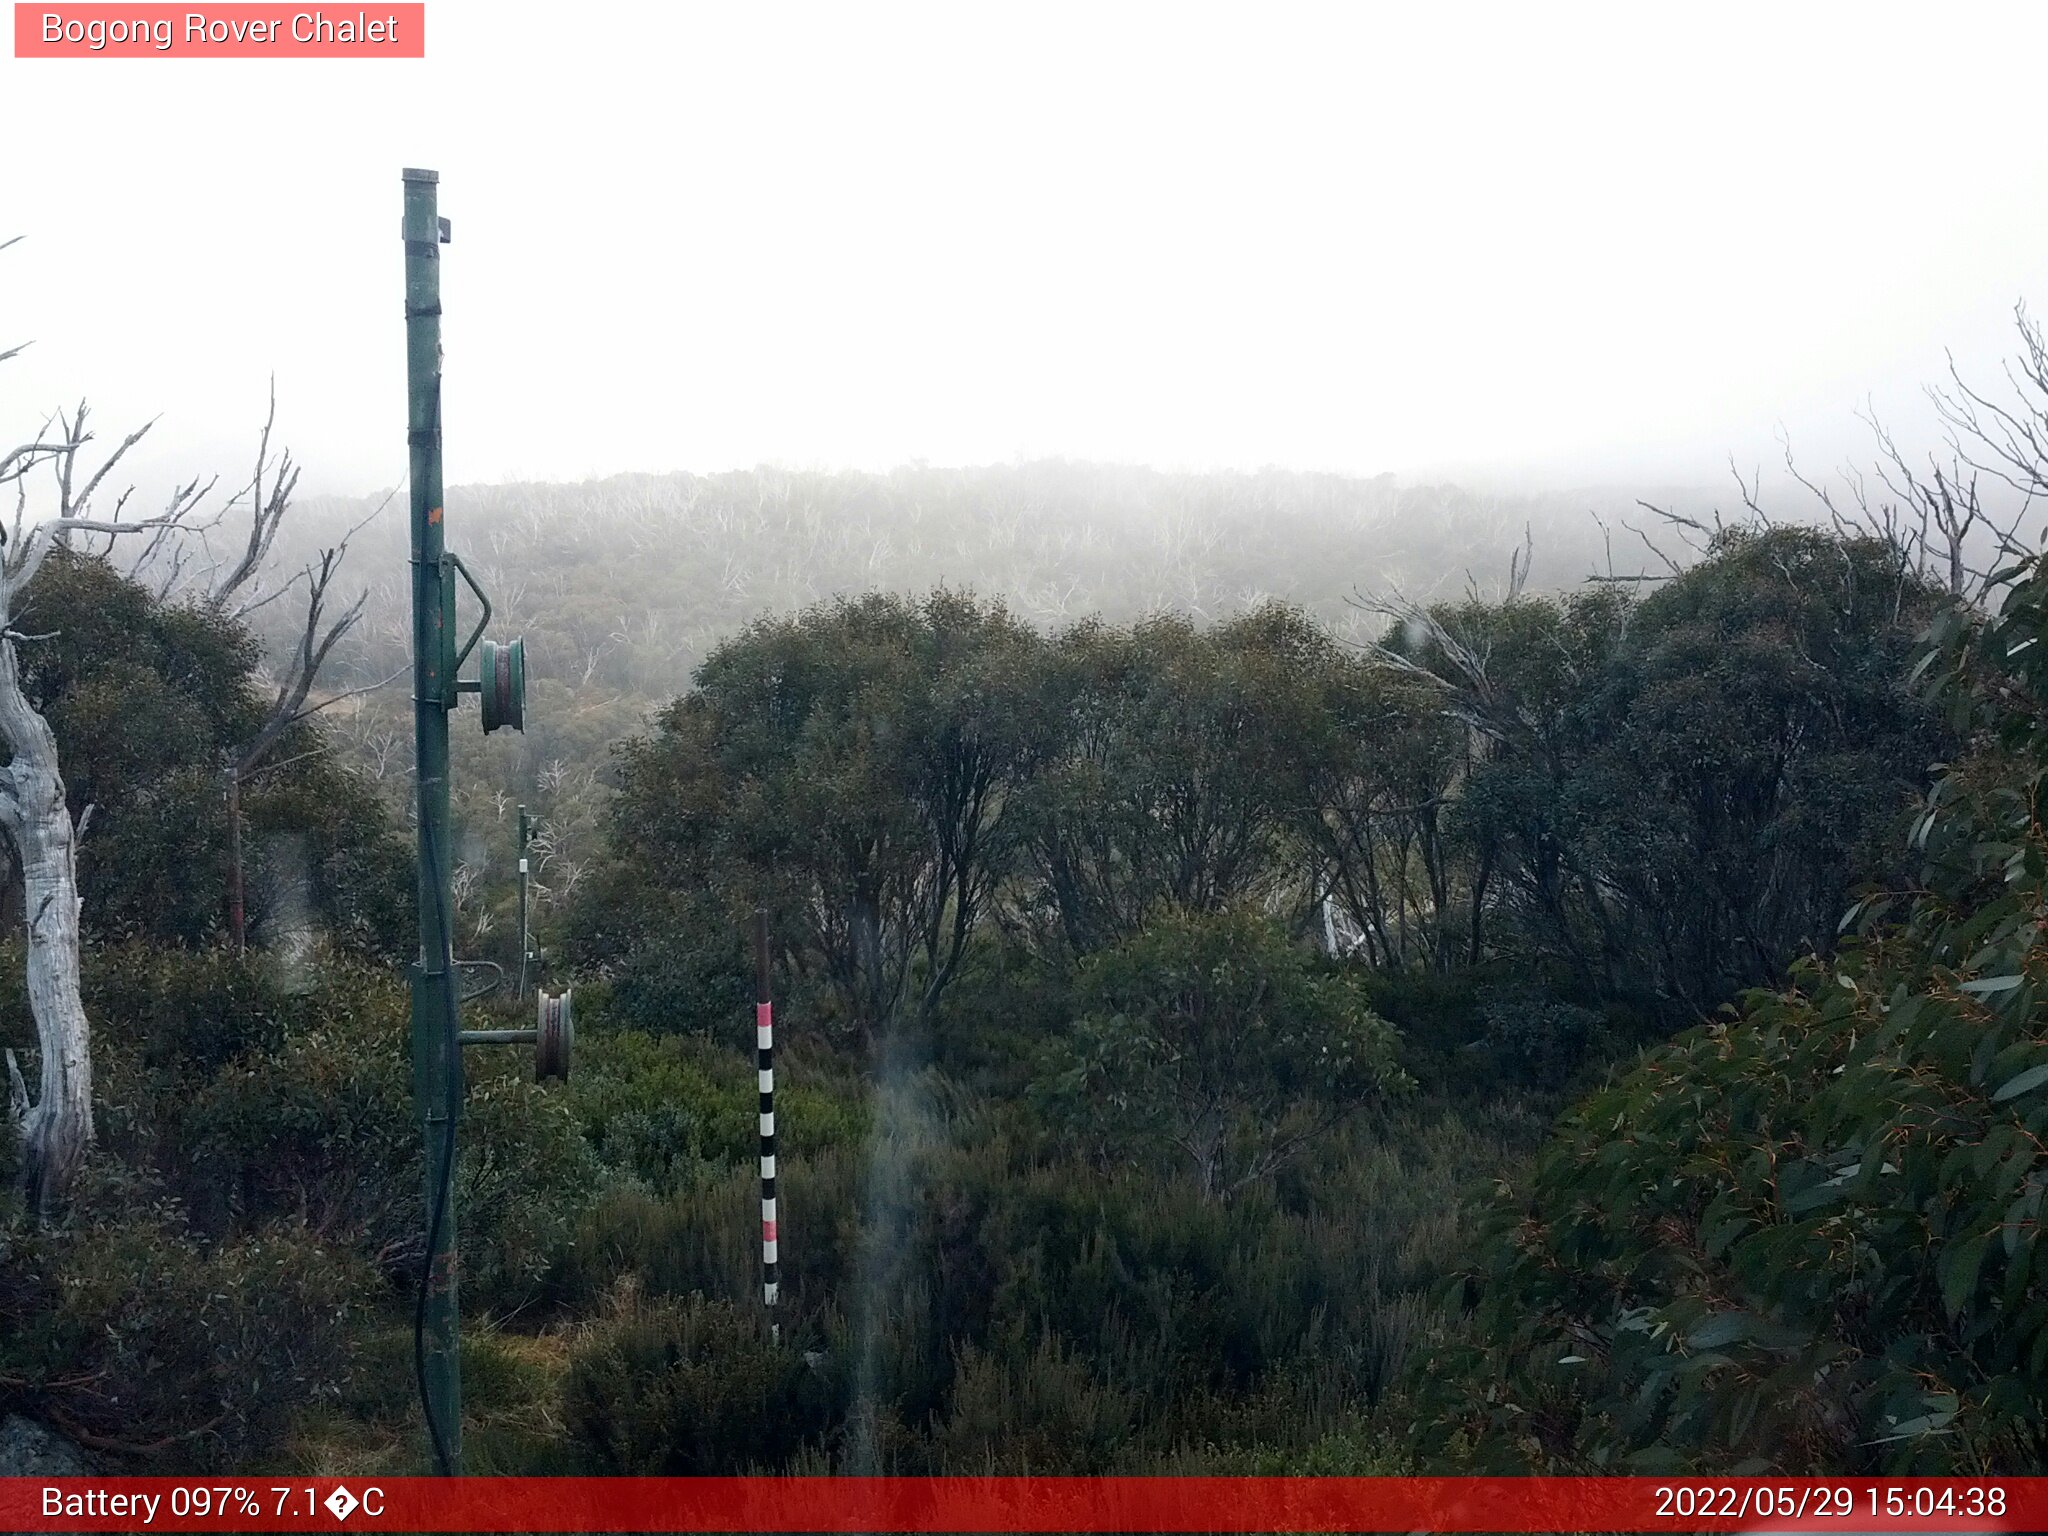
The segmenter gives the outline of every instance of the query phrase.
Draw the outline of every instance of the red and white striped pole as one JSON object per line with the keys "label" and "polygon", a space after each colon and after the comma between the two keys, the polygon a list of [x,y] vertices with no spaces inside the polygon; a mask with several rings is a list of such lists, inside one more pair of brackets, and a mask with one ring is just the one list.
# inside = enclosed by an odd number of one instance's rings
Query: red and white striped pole
{"label": "red and white striped pole", "polygon": [[759,1086],[762,1249],[762,1296],[771,1324],[771,1335],[779,1344],[779,1324],[774,1321],[779,1292],[776,1181],[776,1146],[774,1104],[772,1003],[770,989],[768,915],[765,907],[757,907],[754,916],[754,946],[757,989],[756,1009],[758,1082]]}

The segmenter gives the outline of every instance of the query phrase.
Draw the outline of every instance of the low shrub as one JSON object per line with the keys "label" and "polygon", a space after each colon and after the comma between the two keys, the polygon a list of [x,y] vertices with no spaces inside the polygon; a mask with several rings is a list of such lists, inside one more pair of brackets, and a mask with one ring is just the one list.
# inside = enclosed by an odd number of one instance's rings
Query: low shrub
{"label": "low shrub", "polygon": [[566,1425],[594,1471],[638,1475],[727,1475],[779,1469],[801,1450],[821,1442],[834,1417],[824,1383],[793,1345],[774,1343],[758,1311],[700,1297],[641,1299],[628,1288],[572,1356],[563,1396]]}
{"label": "low shrub", "polygon": [[1547,1089],[1561,1089],[1602,1041],[1602,1016],[1594,1010],[1540,995],[1498,995],[1485,999],[1480,1011],[1485,1040],[1492,1057],[1512,1080]]}
{"label": "low shrub", "polygon": [[[180,1182],[189,1185],[192,1208],[226,1231],[292,1215],[331,1241],[348,1242],[389,1272],[409,1278],[419,1258],[426,1215],[421,1135],[413,1106],[406,998],[386,977],[355,976],[353,989],[332,982],[320,988],[317,1021],[273,1050],[247,1052],[199,1087],[177,1113]],[[526,1080],[526,1067],[507,1052],[469,1058],[458,1173],[466,1298],[485,1307],[515,1307],[531,1300],[578,1208],[594,1194],[598,1167],[560,1093]]]}
{"label": "low shrub", "polygon": [[[303,1010],[274,960],[259,952],[238,956],[223,948],[173,950],[130,943],[93,948],[82,970],[82,992],[88,1015],[96,1024],[95,1044],[115,1041],[131,1048],[145,1067],[181,1082],[199,1078],[248,1052],[278,1048]],[[13,953],[0,960],[12,977],[22,969]]]}
{"label": "low shrub", "polygon": [[374,1286],[374,1276],[360,1258],[294,1224],[277,1223],[217,1245],[202,1241],[163,1192],[101,1165],[81,1189],[76,1205],[91,1218],[46,1232],[14,1221],[0,1233],[0,1399],[43,1415],[92,1448],[190,1471],[239,1468],[275,1452],[296,1410],[340,1398],[350,1379],[350,1325]]}
{"label": "low shrub", "polygon": [[1029,1089],[1042,1048],[1071,1024],[1074,1006],[1071,968],[1040,957],[1023,946],[985,935],[970,944],[956,976],[941,998],[930,1028],[934,1062],[955,1079],[985,1091],[1019,1098]]}
{"label": "low shrub", "polygon": [[742,928],[721,911],[692,919],[687,916],[645,937],[618,961],[610,978],[612,1014],[624,1025],[647,1034],[714,1036],[750,1019],[753,999],[751,963],[746,954]]}
{"label": "low shrub", "polygon": [[[758,1090],[753,1055],[695,1039],[621,1031],[592,1034],[568,1096],[584,1134],[604,1165],[664,1194],[706,1178],[718,1179],[730,1166],[754,1158],[759,1147]],[[806,1083],[799,1072],[779,1073],[777,1100],[778,1146],[787,1155],[803,1156],[826,1147],[856,1144],[867,1132],[867,1110],[838,1084]]]}
{"label": "low shrub", "polygon": [[933,1431],[931,1450],[935,1473],[958,1475],[1100,1475],[1115,1469],[1135,1426],[1137,1408],[1125,1393],[1096,1379],[1085,1360],[1058,1335],[1047,1335],[1029,1355],[1004,1360],[970,1344],[961,1348],[954,1375],[950,1409]]}

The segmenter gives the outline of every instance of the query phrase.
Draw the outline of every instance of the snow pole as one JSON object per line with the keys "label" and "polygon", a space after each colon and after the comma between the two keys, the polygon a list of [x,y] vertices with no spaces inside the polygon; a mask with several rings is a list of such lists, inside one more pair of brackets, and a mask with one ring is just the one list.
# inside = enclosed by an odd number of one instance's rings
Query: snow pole
{"label": "snow pole", "polygon": [[753,917],[753,939],[756,979],[756,1005],[757,1063],[759,1094],[762,1263],[762,1298],[771,1326],[771,1337],[779,1344],[779,1325],[775,1320],[779,1292],[778,1237],[776,1186],[776,1145],[774,1103],[772,999],[770,989],[768,915],[765,907],[756,907]]}

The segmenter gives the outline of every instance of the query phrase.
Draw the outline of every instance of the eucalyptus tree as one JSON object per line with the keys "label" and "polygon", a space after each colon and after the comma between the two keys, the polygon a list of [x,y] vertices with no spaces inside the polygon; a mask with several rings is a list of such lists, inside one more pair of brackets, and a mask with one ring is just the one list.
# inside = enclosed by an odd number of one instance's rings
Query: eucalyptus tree
{"label": "eucalyptus tree", "polygon": [[[275,695],[255,634],[208,606],[164,600],[95,556],[59,549],[46,562],[16,616],[17,628],[46,636],[20,649],[22,691],[55,733],[70,810],[96,809],[80,855],[81,928],[84,944],[138,942],[154,946],[201,947],[234,939],[222,892],[229,888],[233,853],[229,806],[221,791],[220,764],[260,730]],[[394,955],[402,950],[411,864],[368,777],[352,769],[310,719],[284,733],[269,769],[251,780],[241,810],[249,828],[247,925],[252,941],[277,944],[315,925],[327,945],[356,954]],[[23,924],[16,867],[9,851],[0,854],[0,925],[15,933]]]}
{"label": "eucalyptus tree", "polygon": [[[131,488],[115,493],[111,478],[154,424],[145,424],[96,457],[89,405],[82,403],[45,420],[31,438],[0,454],[0,489],[13,489],[14,513],[0,550],[0,745],[10,757],[0,772],[0,818],[22,883],[29,999],[37,1030],[40,1086],[32,1097],[11,1051],[7,1056],[10,1108],[22,1139],[21,1180],[31,1206],[46,1217],[62,1206],[93,1135],[90,1031],[79,994],[80,918],[78,847],[95,810],[91,803],[71,811],[51,724],[24,689],[20,648],[41,638],[15,626],[48,560],[59,550],[111,556],[131,550],[130,572],[153,572],[160,597],[197,584],[202,604],[231,620],[245,617],[256,604],[232,605],[258,582],[296,479],[287,455],[266,487],[270,425],[266,423],[249,492],[250,531],[238,554],[215,559],[209,537],[234,503],[208,515],[207,502],[217,482],[194,479],[174,487],[160,513],[130,516]],[[303,646],[287,665],[275,702],[239,751],[227,757],[231,786],[307,714],[306,695],[338,632],[320,625],[339,551],[335,550],[312,572]],[[338,627],[344,632],[357,610],[349,610]],[[3,362],[22,350],[17,346],[0,352]],[[260,601],[282,596],[296,580]]]}
{"label": "eucalyptus tree", "polygon": [[1330,656],[1322,670],[1321,725],[1303,738],[1302,791],[1296,822],[1302,842],[1320,867],[1319,883],[1358,928],[1361,958],[1378,969],[1448,968],[1479,959],[1480,921],[1491,869],[1489,858],[1468,859],[1455,834],[1456,797],[1472,759],[1468,734],[1437,708],[1434,693],[1402,674],[1347,652]]}
{"label": "eucalyptus tree", "polygon": [[[20,1180],[29,1206],[46,1219],[62,1207],[94,1134],[90,1032],[79,990],[80,912],[77,847],[92,818],[93,806],[70,811],[53,728],[23,689],[20,648],[39,638],[16,629],[15,618],[52,553],[77,535],[159,535],[180,525],[204,492],[195,480],[174,490],[164,511],[154,517],[122,520],[123,495],[107,516],[94,515],[94,499],[109,475],[148,428],[133,432],[95,464],[84,456],[93,439],[86,405],[54,416],[29,440],[0,455],[0,485],[15,488],[15,514],[0,549],[0,743],[10,758],[0,773],[0,825],[12,846],[21,880],[27,939],[27,991],[38,1039],[40,1089],[32,1098],[11,1049],[7,1053],[10,1111],[21,1139]],[[31,478],[45,479],[53,498],[34,521],[28,515]]]}
{"label": "eucalyptus tree", "polygon": [[[246,945],[246,915],[243,799],[249,782],[269,767],[272,754],[302,722],[344,700],[371,691],[396,677],[314,698],[315,687],[336,645],[360,623],[369,591],[343,602],[335,589],[352,537],[391,501],[389,493],[331,546],[319,549],[294,568],[282,568],[271,556],[290,509],[301,472],[288,449],[272,458],[277,396],[273,379],[249,482],[214,514],[201,516],[198,496],[156,532],[125,565],[126,574],[164,600],[185,603],[229,624],[254,624],[295,603],[299,605],[268,666],[269,703],[238,738],[222,748],[220,769],[228,810],[227,908],[230,937],[238,951]],[[213,537],[232,516],[234,537],[217,550]],[[117,535],[110,535],[100,553],[115,561]]]}
{"label": "eucalyptus tree", "polygon": [[1028,792],[1027,884],[1037,907],[1050,913],[1069,952],[1082,955],[1135,934],[1161,904],[1205,912],[1248,899],[1306,908],[1309,882],[1294,826],[1311,755],[1329,746],[1320,675],[1336,649],[1329,637],[1302,612],[1276,603],[1206,630],[1178,615],[1154,616],[1122,629],[1086,622],[1057,637],[1044,680],[1055,738]]}
{"label": "eucalyptus tree", "polygon": [[946,989],[1012,858],[1014,798],[1040,753],[1042,642],[998,605],[943,590],[918,601],[876,594],[814,607],[792,618],[761,621],[716,649],[698,670],[693,688],[661,715],[654,733],[622,748],[610,868],[601,884],[601,913],[582,918],[586,950],[621,949],[605,926],[645,932],[649,909],[668,909],[710,889],[736,910],[762,902],[775,914],[777,938],[799,971],[822,981],[851,1032],[870,1041],[907,1005],[926,1011]]}
{"label": "eucalyptus tree", "polygon": [[1842,918],[1849,942],[1618,1073],[1566,1116],[1532,1168],[1499,1190],[1465,1294],[1476,1303],[1477,1351],[1453,1350],[1431,1364],[1441,1391],[1432,1429],[1462,1436],[1482,1469],[1752,1469],[1784,1473],[1981,1473],[2041,1463],[2048,1450],[2048,1282],[2041,1215],[2048,1188],[2048,941],[2048,838],[2039,813],[2048,767],[2048,563],[2037,554],[1998,570],[2004,600],[1995,613],[1948,605],[1928,624],[1917,675],[1960,739],[1912,820],[1907,871],[1861,897]]}
{"label": "eucalyptus tree", "polygon": [[1456,793],[1454,824],[1472,862],[1496,946],[1547,958],[1608,989],[1643,994],[1685,1014],[1710,1009],[1742,987],[1767,982],[1804,951],[1830,948],[1836,918],[1858,880],[1898,873],[1896,833],[1944,742],[1930,715],[1903,686],[1914,637],[1944,599],[1882,539],[1809,527],[1736,525],[1715,532],[1701,559],[1644,596],[1599,583],[1562,598],[1515,597],[1407,610],[1374,654],[1397,675],[1433,694],[1437,709],[1471,733],[1478,750]]}

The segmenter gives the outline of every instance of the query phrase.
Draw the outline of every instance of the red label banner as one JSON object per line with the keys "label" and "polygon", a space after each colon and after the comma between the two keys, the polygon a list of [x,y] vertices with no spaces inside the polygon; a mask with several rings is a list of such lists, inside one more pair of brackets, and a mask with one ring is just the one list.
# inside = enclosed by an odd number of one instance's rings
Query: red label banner
{"label": "red label banner", "polygon": [[417,58],[425,57],[425,3],[379,3],[357,7],[229,3],[191,5],[22,3],[14,4],[14,53],[17,58]]}
{"label": "red label banner", "polygon": [[249,1477],[238,1479],[0,1479],[0,1531],[774,1532],[847,1533],[1103,1532],[1824,1532],[2048,1530],[2048,1479],[1727,1478],[944,1478],[298,1479]]}

